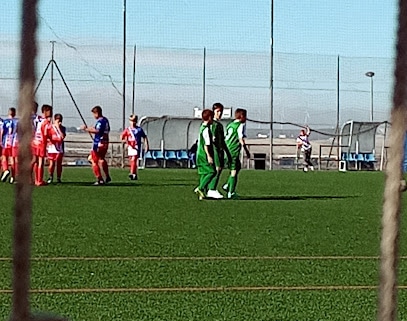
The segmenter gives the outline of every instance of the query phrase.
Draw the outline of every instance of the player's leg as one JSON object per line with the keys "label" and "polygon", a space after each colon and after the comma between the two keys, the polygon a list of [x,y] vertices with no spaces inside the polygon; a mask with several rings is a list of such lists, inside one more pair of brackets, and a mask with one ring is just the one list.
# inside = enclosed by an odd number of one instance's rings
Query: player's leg
{"label": "player's leg", "polygon": [[208,186],[208,197],[220,198],[224,197],[217,191],[217,188],[219,181],[224,165],[224,155],[223,151],[216,151],[214,154],[214,160],[216,167],[216,174],[210,182]]}
{"label": "player's leg", "polygon": [[57,183],[61,183],[63,181],[61,181],[63,166],[62,167],[63,158],[64,154],[63,153],[59,153],[57,159],[56,165],[57,177]]}
{"label": "player's leg", "polygon": [[10,183],[13,183],[14,181],[15,176],[16,178],[15,162],[15,158],[11,156],[10,158],[9,156],[9,158],[11,173],[9,180]]}
{"label": "player's leg", "polygon": [[306,172],[308,171],[307,153],[307,151],[305,150],[302,152],[303,156],[303,171]]}
{"label": "player's leg", "polygon": [[4,148],[2,152],[2,158],[1,156],[2,162],[2,172],[1,180],[2,182],[6,182],[6,181],[10,175],[9,166],[9,157],[8,148]]}
{"label": "player's leg", "polygon": [[105,159],[106,153],[107,155],[108,146],[104,146],[104,147],[99,149],[98,154],[99,152],[99,160],[100,166],[101,166],[106,178],[105,181],[107,183],[111,181],[111,178],[109,172],[109,167],[107,162]]}
{"label": "player's leg", "polygon": [[48,153],[48,158],[49,162],[48,171],[49,176],[47,180],[47,184],[51,184],[53,182],[53,178],[55,170],[56,164],[57,154],[55,153]]}
{"label": "player's leg", "polygon": [[12,185],[14,183],[15,179],[18,174],[18,147],[14,147],[13,146],[11,155],[12,159],[12,168],[11,166],[12,173],[12,177],[10,177],[9,181]]}
{"label": "player's leg", "polygon": [[97,181],[95,184],[96,185],[103,185],[104,183],[103,176],[102,178],[101,171],[99,165],[99,160],[100,162],[99,156],[97,151],[93,150],[91,152],[92,169]]}
{"label": "player's leg", "polygon": [[130,164],[130,171],[129,178],[132,180],[137,180],[137,164],[138,160],[137,156],[131,156],[130,158],[129,156]]}
{"label": "player's leg", "polygon": [[232,198],[236,196],[236,189],[238,178],[238,174],[241,168],[241,165],[239,157],[235,157],[232,161],[230,175],[228,181],[228,198]]}
{"label": "player's leg", "polygon": [[312,148],[310,148],[307,152],[307,161],[308,165],[312,172],[314,169],[314,168],[311,158],[312,152]]}
{"label": "player's leg", "polygon": [[41,156],[39,156],[38,159],[38,163],[36,175],[36,185],[41,185],[43,184],[44,168],[44,158]]}
{"label": "player's leg", "polygon": [[205,170],[205,174],[203,174],[200,184],[200,189],[205,192],[203,193],[208,193],[208,188],[210,183],[216,175],[216,171],[213,165],[208,164],[208,165]]}

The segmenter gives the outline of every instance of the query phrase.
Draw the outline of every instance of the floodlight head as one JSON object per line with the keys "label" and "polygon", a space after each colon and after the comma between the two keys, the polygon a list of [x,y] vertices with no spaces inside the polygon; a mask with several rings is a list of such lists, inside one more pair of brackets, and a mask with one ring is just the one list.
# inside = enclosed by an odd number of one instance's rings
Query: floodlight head
{"label": "floodlight head", "polygon": [[368,72],[367,73],[366,71],[365,76],[370,77],[372,77],[376,74],[374,72],[370,71]]}

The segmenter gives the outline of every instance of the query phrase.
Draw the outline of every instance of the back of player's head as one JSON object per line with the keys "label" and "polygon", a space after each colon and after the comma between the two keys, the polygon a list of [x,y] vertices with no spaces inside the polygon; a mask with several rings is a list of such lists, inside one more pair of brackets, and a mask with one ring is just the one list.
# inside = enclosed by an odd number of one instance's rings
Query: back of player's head
{"label": "back of player's head", "polygon": [[16,108],[12,107],[10,108],[9,108],[8,112],[10,116],[15,117],[16,115]]}
{"label": "back of player's head", "polygon": [[235,111],[235,119],[241,120],[242,119],[246,119],[247,117],[247,111],[246,109],[238,108]]}
{"label": "back of player's head", "polygon": [[39,106],[37,102],[33,101],[32,104],[32,111],[33,113],[37,113],[38,111],[38,106]]}
{"label": "back of player's head", "polygon": [[63,121],[63,117],[62,114],[58,113],[54,115],[54,120],[59,120],[61,123]]}
{"label": "back of player's head", "polygon": [[53,107],[47,104],[43,104],[45,105],[42,105],[41,110],[42,114],[43,113],[47,111],[52,111]]}
{"label": "back of player's head", "polygon": [[133,114],[129,116],[129,121],[134,122],[132,123],[137,123],[138,121],[138,116],[134,114]]}
{"label": "back of player's head", "polygon": [[213,119],[213,111],[209,109],[204,109],[202,112],[202,120],[204,121],[208,121],[212,119]]}
{"label": "back of player's head", "polygon": [[102,108],[99,106],[94,106],[91,110],[92,113],[97,114],[100,116],[102,115]]}
{"label": "back of player's head", "polygon": [[41,110],[44,116],[44,117],[49,118],[47,117],[52,117],[53,109],[53,107],[49,105],[45,104],[43,106],[42,104]]}
{"label": "back of player's head", "polygon": [[223,104],[222,104],[218,102],[219,103],[214,103],[212,107],[213,112],[214,111],[219,109],[219,110],[223,111],[224,109],[224,108]]}

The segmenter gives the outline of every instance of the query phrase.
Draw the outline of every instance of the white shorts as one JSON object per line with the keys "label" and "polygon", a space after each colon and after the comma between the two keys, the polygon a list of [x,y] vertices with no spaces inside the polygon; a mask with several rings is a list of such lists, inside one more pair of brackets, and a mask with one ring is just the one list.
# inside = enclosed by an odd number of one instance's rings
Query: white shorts
{"label": "white shorts", "polygon": [[50,154],[55,154],[62,153],[62,150],[57,149],[55,145],[53,144],[51,144],[47,146],[47,152]]}
{"label": "white shorts", "polygon": [[128,155],[129,157],[134,156],[138,156],[138,149],[136,148],[134,148],[130,146],[128,146]]}

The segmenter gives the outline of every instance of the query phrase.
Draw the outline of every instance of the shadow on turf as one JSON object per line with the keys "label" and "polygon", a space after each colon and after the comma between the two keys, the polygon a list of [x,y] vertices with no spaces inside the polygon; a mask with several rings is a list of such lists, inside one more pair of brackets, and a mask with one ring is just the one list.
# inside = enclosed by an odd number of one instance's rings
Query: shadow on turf
{"label": "shadow on turf", "polygon": [[241,196],[236,200],[243,201],[263,200],[290,201],[294,201],[315,200],[322,200],[343,199],[355,198],[359,196],[337,196],[315,195],[301,195],[296,196],[290,195],[285,195],[275,196],[272,195],[268,196]]}
{"label": "shadow on turf", "polygon": [[87,182],[64,182],[61,184],[52,184],[55,185],[73,186],[90,187],[132,187],[130,188],[146,186],[153,187],[177,186],[189,186],[187,187],[193,186],[192,184],[188,183],[174,182],[162,183],[158,184],[145,182],[111,182],[107,184],[100,186],[94,186],[93,183]]}

